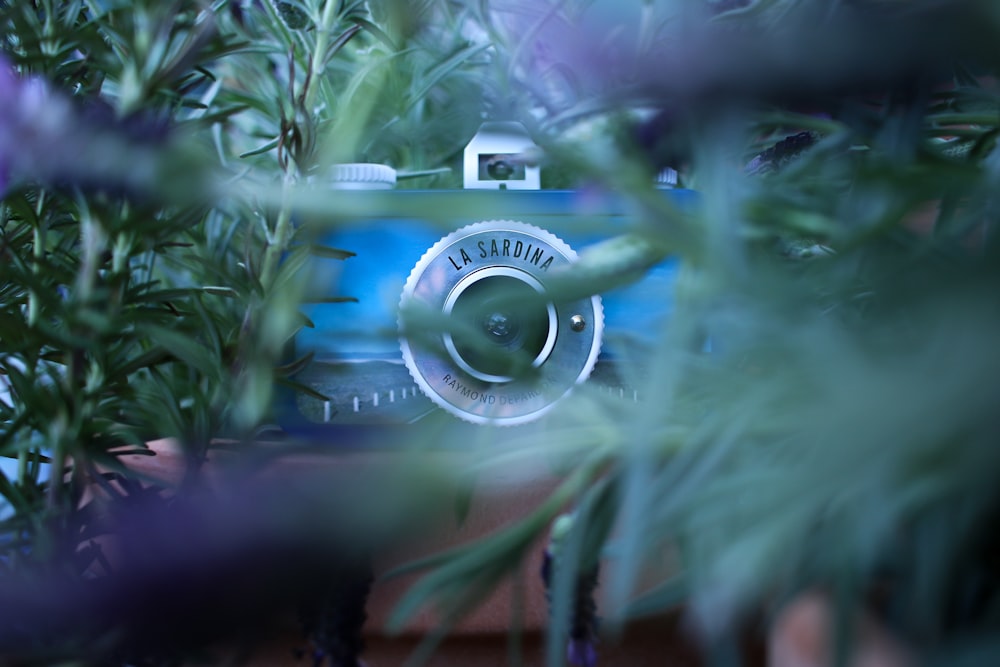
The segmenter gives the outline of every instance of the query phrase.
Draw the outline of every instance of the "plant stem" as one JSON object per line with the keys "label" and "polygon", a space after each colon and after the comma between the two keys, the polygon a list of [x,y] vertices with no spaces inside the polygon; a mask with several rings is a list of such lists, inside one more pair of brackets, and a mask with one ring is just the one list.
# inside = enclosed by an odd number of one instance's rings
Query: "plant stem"
{"label": "plant stem", "polygon": [[275,225],[274,231],[265,248],[260,277],[260,282],[266,293],[269,292],[276,275],[279,262],[288,245],[291,235],[291,210],[290,203],[291,199],[292,185],[295,179],[291,172],[286,172],[283,181],[281,205]]}
{"label": "plant stem", "polygon": [[[38,201],[36,205],[36,214],[37,222],[33,230],[33,260],[32,271],[35,276],[39,275],[41,270],[41,263],[44,257],[45,249],[47,225],[42,215],[45,199],[45,191],[41,191],[38,196]],[[31,328],[37,323],[39,311],[39,297],[33,289],[29,291],[28,306],[28,323]]]}
{"label": "plant stem", "polygon": [[29,453],[27,449],[23,449],[18,452],[17,459],[17,475],[16,480],[18,484],[24,484],[27,478],[28,466],[28,459]]}
{"label": "plant stem", "polygon": [[[290,167],[285,174],[282,190],[282,201],[272,236],[265,250],[260,279],[265,290],[269,290],[274,279],[281,256],[287,248],[291,235],[291,213],[290,206],[292,185],[296,176]],[[303,111],[310,115],[315,102],[319,79],[325,69],[330,32],[336,17],[337,0],[327,0],[324,5],[319,27],[303,94]]]}
{"label": "plant stem", "polygon": [[307,79],[303,105],[306,112],[310,113],[315,101],[317,87],[316,83],[325,69],[326,61],[326,53],[329,43],[329,38],[336,15],[337,0],[327,0],[324,5],[321,23],[318,27],[316,42]]}

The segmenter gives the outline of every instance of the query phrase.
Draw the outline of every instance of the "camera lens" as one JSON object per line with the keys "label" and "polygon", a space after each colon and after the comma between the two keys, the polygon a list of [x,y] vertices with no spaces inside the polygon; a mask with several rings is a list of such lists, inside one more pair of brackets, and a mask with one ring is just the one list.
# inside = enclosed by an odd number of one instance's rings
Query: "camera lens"
{"label": "camera lens", "polygon": [[479,156],[479,180],[505,181],[524,181],[526,177],[526,164],[515,154],[484,154]]}
{"label": "camera lens", "polygon": [[457,323],[456,330],[452,335],[455,354],[480,376],[509,378],[528,365],[535,365],[544,361],[543,354],[550,336],[550,319],[549,308],[539,297],[539,292],[524,280],[508,275],[489,275],[468,285],[457,297],[452,306],[451,314]]}
{"label": "camera lens", "polygon": [[416,384],[440,407],[469,422],[511,426],[539,418],[591,373],[599,353],[603,327],[603,315],[599,296],[565,299],[549,288],[553,275],[569,266],[577,257],[570,247],[551,233],[517,220],[481,221],[453,231],[432,246],[416,264],[405,285],[400,300],[400,345],[403,359]]}
{"label": "camera lens", "polygon": [[489,164],[488,171],[490,177],[496,180],[509,180],[515,172],[514,167],[509,163],[505,161],[496,161]]}

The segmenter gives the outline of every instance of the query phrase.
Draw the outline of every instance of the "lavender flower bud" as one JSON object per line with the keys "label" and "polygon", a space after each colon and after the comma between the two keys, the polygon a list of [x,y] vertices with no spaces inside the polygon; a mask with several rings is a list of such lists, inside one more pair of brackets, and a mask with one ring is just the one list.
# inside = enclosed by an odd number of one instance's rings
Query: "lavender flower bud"
{"label": "lavender flower bud", "polygon": [[278,0],[271,0],[272,4],[288,28],[292,30],[302,30],[310,25],[310,18],[302,9],[291,3]]}
{"label": "lavender flower bud", "polygon": [[0,193],[13,184],[28,182],[75,186],[131,193],[157,191],[163,183],[164,160],[160,152],[167,133],[160,127],[149,133],[137,129],[154,126],[139,119],[121,120],[108,113],[102,116],[90,109],[80,107],[68,96],[55,91],[45,80],[36,77],[26,78],[18,76],[8,61],[0,56],[0,150]]}
{"label": "lavender flower bud", "polygon": [[[0,198],[4,194],[10,179],[10,162],[4,148],[8,131],[5,126],[4,111],[5,103],[0,109]],[[15,79],[12,71],[7,62],[0,57],[0,100],[8,100],[12,97]]]}
{"label": "lavender flower bud", "polygon": [[[575,667],[596,667],[597,659],[598,620],[594,594],[598,581],[598,565],[578,573],[574,587],[567,649],[567,661]],[[551,531],[550,541],[543,555],[541,574],[546,594],[551,604],[551,590],[553,569],[558,563],[560,546],[571,527],[573,520],[572,515],[563,515],[556,520]]]}
{"label": "lavender flower bud", "polygon": [[744,168],[744,172],[749,175],[759,175],[771,173],[778,171],[787,164],[803,154],[819,141],[819,135],[814,132],[805,131],[786,137],[752,159]]}
{"label": "lavender flower bud", "polygon": [[574,639],[569,640],[567,647],[567,660],[569,664],[578,667],[596,667],[597,663],[597,653],[593,642],[589,639]]}

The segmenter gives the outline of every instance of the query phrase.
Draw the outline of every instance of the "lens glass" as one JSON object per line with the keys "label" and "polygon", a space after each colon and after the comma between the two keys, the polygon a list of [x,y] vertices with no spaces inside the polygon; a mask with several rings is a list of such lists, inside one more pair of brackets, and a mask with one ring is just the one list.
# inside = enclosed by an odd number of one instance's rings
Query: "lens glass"
{"label": "lens glass", "polygon": [[549,314],[546,305],[532,286],[516,278],[508,276],[490,276],[469,285],[456,301],[450,314],[458,321],[453,337],[456,352],[472,368],[481,373],[492,376],[512,376],[520,369],[528,368],[542,353],[549,335]]}
{"label": "lens glass", "polygon": [[524,181],[526,177],[526,171],[524,162],[519,160],[516,154],[485,154],[479,156],[479,180],[513,181]]}

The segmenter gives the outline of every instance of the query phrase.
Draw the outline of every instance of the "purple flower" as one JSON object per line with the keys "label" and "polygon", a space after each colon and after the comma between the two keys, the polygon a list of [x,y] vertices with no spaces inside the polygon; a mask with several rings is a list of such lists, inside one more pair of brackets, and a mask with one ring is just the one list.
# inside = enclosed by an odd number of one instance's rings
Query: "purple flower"
{"label": "purple flower", "polygon": [[567,661],[575,667],[596,667],[597,663],[597,653],[593,642],[586,639],[572,639],[568,642],[567,649]]}
{"label": "purple flower", "polygon": [[531,82],[530,89],[549,105],[562,108],[576,103],[578,94],[597,94],[607,89],[610,83],[627,80],[630,71],[634,70],[633,53],[641,19],[640,13],[632,4],[604,0],[594,3],[584,12],[571,18],[567,12],[557,11],[559,3],[552,1],[502,0],[494,5],[494,17],[504,29],[512,44],[516,44],[514,68],[515,76],[523,82]]}
{"label": "purple flower", "polygon": [[8,143],[7,138],[8,132],[7,123],[4,115],[4,108],[13,95],[15,79],[9,64],[0,56],[0,197],[2,197],[10,179],[10,161],[6,147]]}
{"label": "purple flower", "polygon": [[159,129],[150,136],[137,136],[135,119],[123,121],[108,113],[104,119],[76,104],[72,98],[55,90],[42,77],[19,77],[9,62],[0,56],[0,194],[14,182],[36,182],[50,184],[66,184],[131,192],[152,190],[158,185],[162,164],[157,151],[166,134]]}
{"label": "purple flower", "polygon": [[[567,661],[575,667],[596,667],[597,663],[596,643],[598,635],[598,621],[594,592],[598,584],[599,566],[595,565],[578,573],[573,593],[571,615],[569,621],[569,637],[567,645]],[[569,531],[573,520],[571,515],[563,515],[553,524],[550,542],[543,554],[543,560],[540,572],[547,598],[551,604],[551,588],[554,571],[558,564],[558,554],[560,545]]]}

